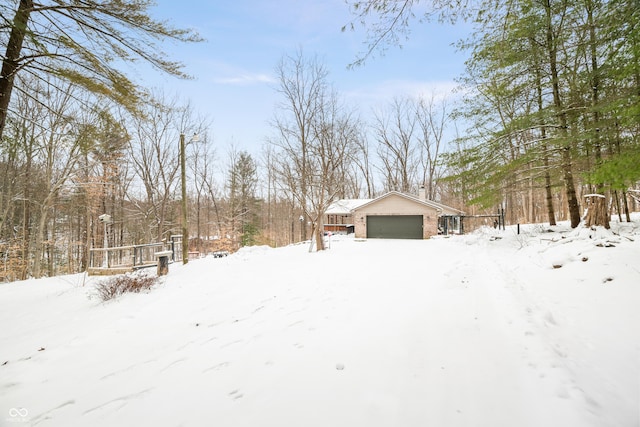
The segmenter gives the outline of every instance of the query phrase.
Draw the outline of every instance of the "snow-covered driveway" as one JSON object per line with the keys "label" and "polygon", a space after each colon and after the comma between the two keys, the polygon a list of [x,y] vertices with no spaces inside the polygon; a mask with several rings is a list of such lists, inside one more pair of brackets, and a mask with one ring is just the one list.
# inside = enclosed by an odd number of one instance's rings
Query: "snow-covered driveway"
{"label": "snow-covered driveway", "polygon": [[0,285],[0,425],[79,426],[367,426],[638,426],[640,414],[639,369],[640,303],[640,236],[616,240],[614,247],[599,247],[594,240],[573,231],[576,238],[562,241],[560,234],[517,236],[509,229],[496,240],[488,233],[420,241],[334,239],[330,251],[309,254],[305,245],[278,249],[252,248],[222,259],[207,258],[182,266],[173,264],[165,282],[146,294],[127,295],[105,304],[93,296],[92,285],[78,276]]}

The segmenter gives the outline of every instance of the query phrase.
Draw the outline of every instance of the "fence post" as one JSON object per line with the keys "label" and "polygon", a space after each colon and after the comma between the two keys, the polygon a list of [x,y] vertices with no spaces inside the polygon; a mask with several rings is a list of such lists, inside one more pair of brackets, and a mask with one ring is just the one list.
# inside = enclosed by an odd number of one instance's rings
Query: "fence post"
{"label": "fence post", "polygon": [[169,270],[169,256],[173,254],[169,251],[161,251],[154,254],[157,260],[157,276],[167,275]]}

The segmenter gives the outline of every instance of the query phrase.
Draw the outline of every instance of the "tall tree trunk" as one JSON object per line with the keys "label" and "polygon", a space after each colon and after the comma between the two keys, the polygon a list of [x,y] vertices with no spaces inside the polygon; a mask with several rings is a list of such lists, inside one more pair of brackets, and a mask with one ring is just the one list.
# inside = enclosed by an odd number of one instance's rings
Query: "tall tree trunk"
{"label": "tall tree trunk", "polygon": [[41,267],[42,259],[44,251],[44,247],[43,243],[44,241],[45,225],[48,217],[47,212],[47,208],[44,204],[40,210],[40,215],[39,222],[38,226],[36,230],[36,236],[34,246],[33,276],[33,277],[37,278],[41,278]]}
{"label": "tall tree trunk", "polygon": [[[30,191],[31,185],[31,162],[32,158],[29,152],[27,156],[25,168],[25,175],[23,197],[23,228],[22,232],[23,258],[27,266],[30,255],[30,241],[31,237],[30,234],[31,226],[30,228],[31,216],[31,195]],[[28,271],[26,269],[22,278],[23,280],[27,278]]]}
{"label": "tall tree trunk", "polygon": [[[600,79],[599,72],[599,67],[597,53],[597,44],[594,19],[593,18],[593,11],[594,7],[593,0],[586,0],[587,18],[589,29],[589,38],[592,73],[591,85],[593,129],[593,138],[594,152],[596,167],[602,166],[602,154],[600,136],[601,131],[600,127],[599,100]],[[604,194],[604,185],[601,181],[596,184],[596,191],[600,194]]]}
{"label": "tall tree trunk", "polygon": [[27,26],[33,6],[33,0],[21,0],[13,20],[12,27],[0,73],[0,140],[3,135],[14,82],[15,75],[19,69],[19,61],[24,39],[27,33]]}
{"label": "tall tree trunk", "polygon": [[[593,0],[586,0],[587,18],[589,29],[589,40],[592,72],[591,85],[593,132],[593,140],[595,163],[596,169],[602,165],[601,129],[599,107],[600,73],[598,60],[596,30],[593,16],[594,4]],[[599,211],[599,215],[594,217],[595,223],[586,225],[596,225],[610,228],[610,215],[607,208],[607,201],[604,189],[604,183],[599,180],[596,184],[596,193],[604,195],[604,200],[597,199],[595,205]]]}
{"label": "tall tree trunk", "polygon": [[81,271],[87,271],[89,264],[89,249],[93,247],[92,243],[93,239],[91,223],[91,209],[87,201],[87,205],[85,208],[85,216],[81,228],[81,232],[84,238],[84,244],[81,249]]}
{"label": "tall tree trunk", "polygon": [[[547,128],[543,118],[540,119],[541,133],[541,137],[543,153],[543,159],[545,186],[546,203],[548,220],[551,227],[556,225],[555,213],[553,203],[553,197],[551,185],[551,180],[549,164],[548,146],[546,142],[547,136]],[[541,115],[544,108],[542,82],[541,71],[536,58],[535,70],[537,97],[538,111]],[[537,41],[530,39],[530,43],[534,51],[535,56],[538,57]]]}
{"label": "tall tree trunk", "polygon": [[618,214],[619,222],[622,222],[622,215],[620,202],[617,190],[614,190],[613,193],[615,203],[617,212]]}
{"label": "tall tree trunk", "polygon": [[323,232],[323,227],[324,229],[321,219],[321,217],[320,217],[313,222],[313,226],[312,226],[316,245],[316,251],[320,251],[325,249],[324,245]]}
{"label": "tall tree trunk", "polygon": [[545,189],[546,201],[547,213],[548,219],[550,226],[555,226],[556,222],[555,213],[553,203],[553,196],[551,182],[551,178],[549,168],[549,160],[547,152],[547,146],[548,145],[544,144],[543,149],[545,153],[543,158],[543,162],[545,170],[544,174],[545,182]]}
{"label": "tall tree trunk", "polygon": [[26,267],[23,273],[22,280],[26,279],[29,274],[29,262],[31,250],[32,226],[31,227],[32,215],[31,209],[32,197],[32,188],[33,182],[32,170],[34,155],[34,144],[33,136],[28,134],[26,128],[22,128],[20,137],[24,143],[24,149],[23,154],[25,157],[23,191],[23,228],[22,232],[23,256],[23,260]]}
{"label": "tall tree trunk", "polygon": [[546,37],[552,83],[552,88],[554,104],[559,119],[560,131],[560,135],[562,139],[562,160],[561,165],[565,186],[565,190],[567,197],[567,205],[569,212],[569,216],[571,227],[574,228],[578,226],[580,222],[580,215],[579,206],[576,193],[572,168],[572,163],[571,144],[569,136],[567,115],[561,97],[559,83],[559,74],[557,68],[557,38],[554,33],[550,0],[545,0],[543,2],[546,14]]}
{"label": "tall tree trunk", "polygon": [[627,195],[626,191],[622,191],[623,199],[623,204],[625,213],[626,221],[626,222],[631,222],[629,206],[628,205]]}

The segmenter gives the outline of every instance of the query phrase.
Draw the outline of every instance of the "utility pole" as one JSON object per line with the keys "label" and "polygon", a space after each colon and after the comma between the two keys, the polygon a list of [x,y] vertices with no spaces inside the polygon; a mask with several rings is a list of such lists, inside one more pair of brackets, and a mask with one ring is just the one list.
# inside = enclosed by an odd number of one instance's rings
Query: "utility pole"
{"label": "utility pole", "polygon": [[185,143],[185,138],[183,132],[180,135],[180,153],[181,175],[182,210],[182,258],[183,264],[188,264],[188,248],[189,242],[187,216],[187,206],[186,183],[186,166]]}

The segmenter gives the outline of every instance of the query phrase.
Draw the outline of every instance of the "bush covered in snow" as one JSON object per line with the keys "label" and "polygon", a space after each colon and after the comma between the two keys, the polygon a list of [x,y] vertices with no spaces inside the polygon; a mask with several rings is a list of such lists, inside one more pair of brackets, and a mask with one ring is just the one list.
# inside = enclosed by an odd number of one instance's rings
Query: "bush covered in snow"
{"label": "bush covered in snow", "polygon": [[135,272],[114,276],[96,284],[96,289],[100,298],[104,301],[107,301],[115,298],[124,293],[129,292],[138,293],[144,290],[147,290],[157,283],[159,277],[143,272]]}

